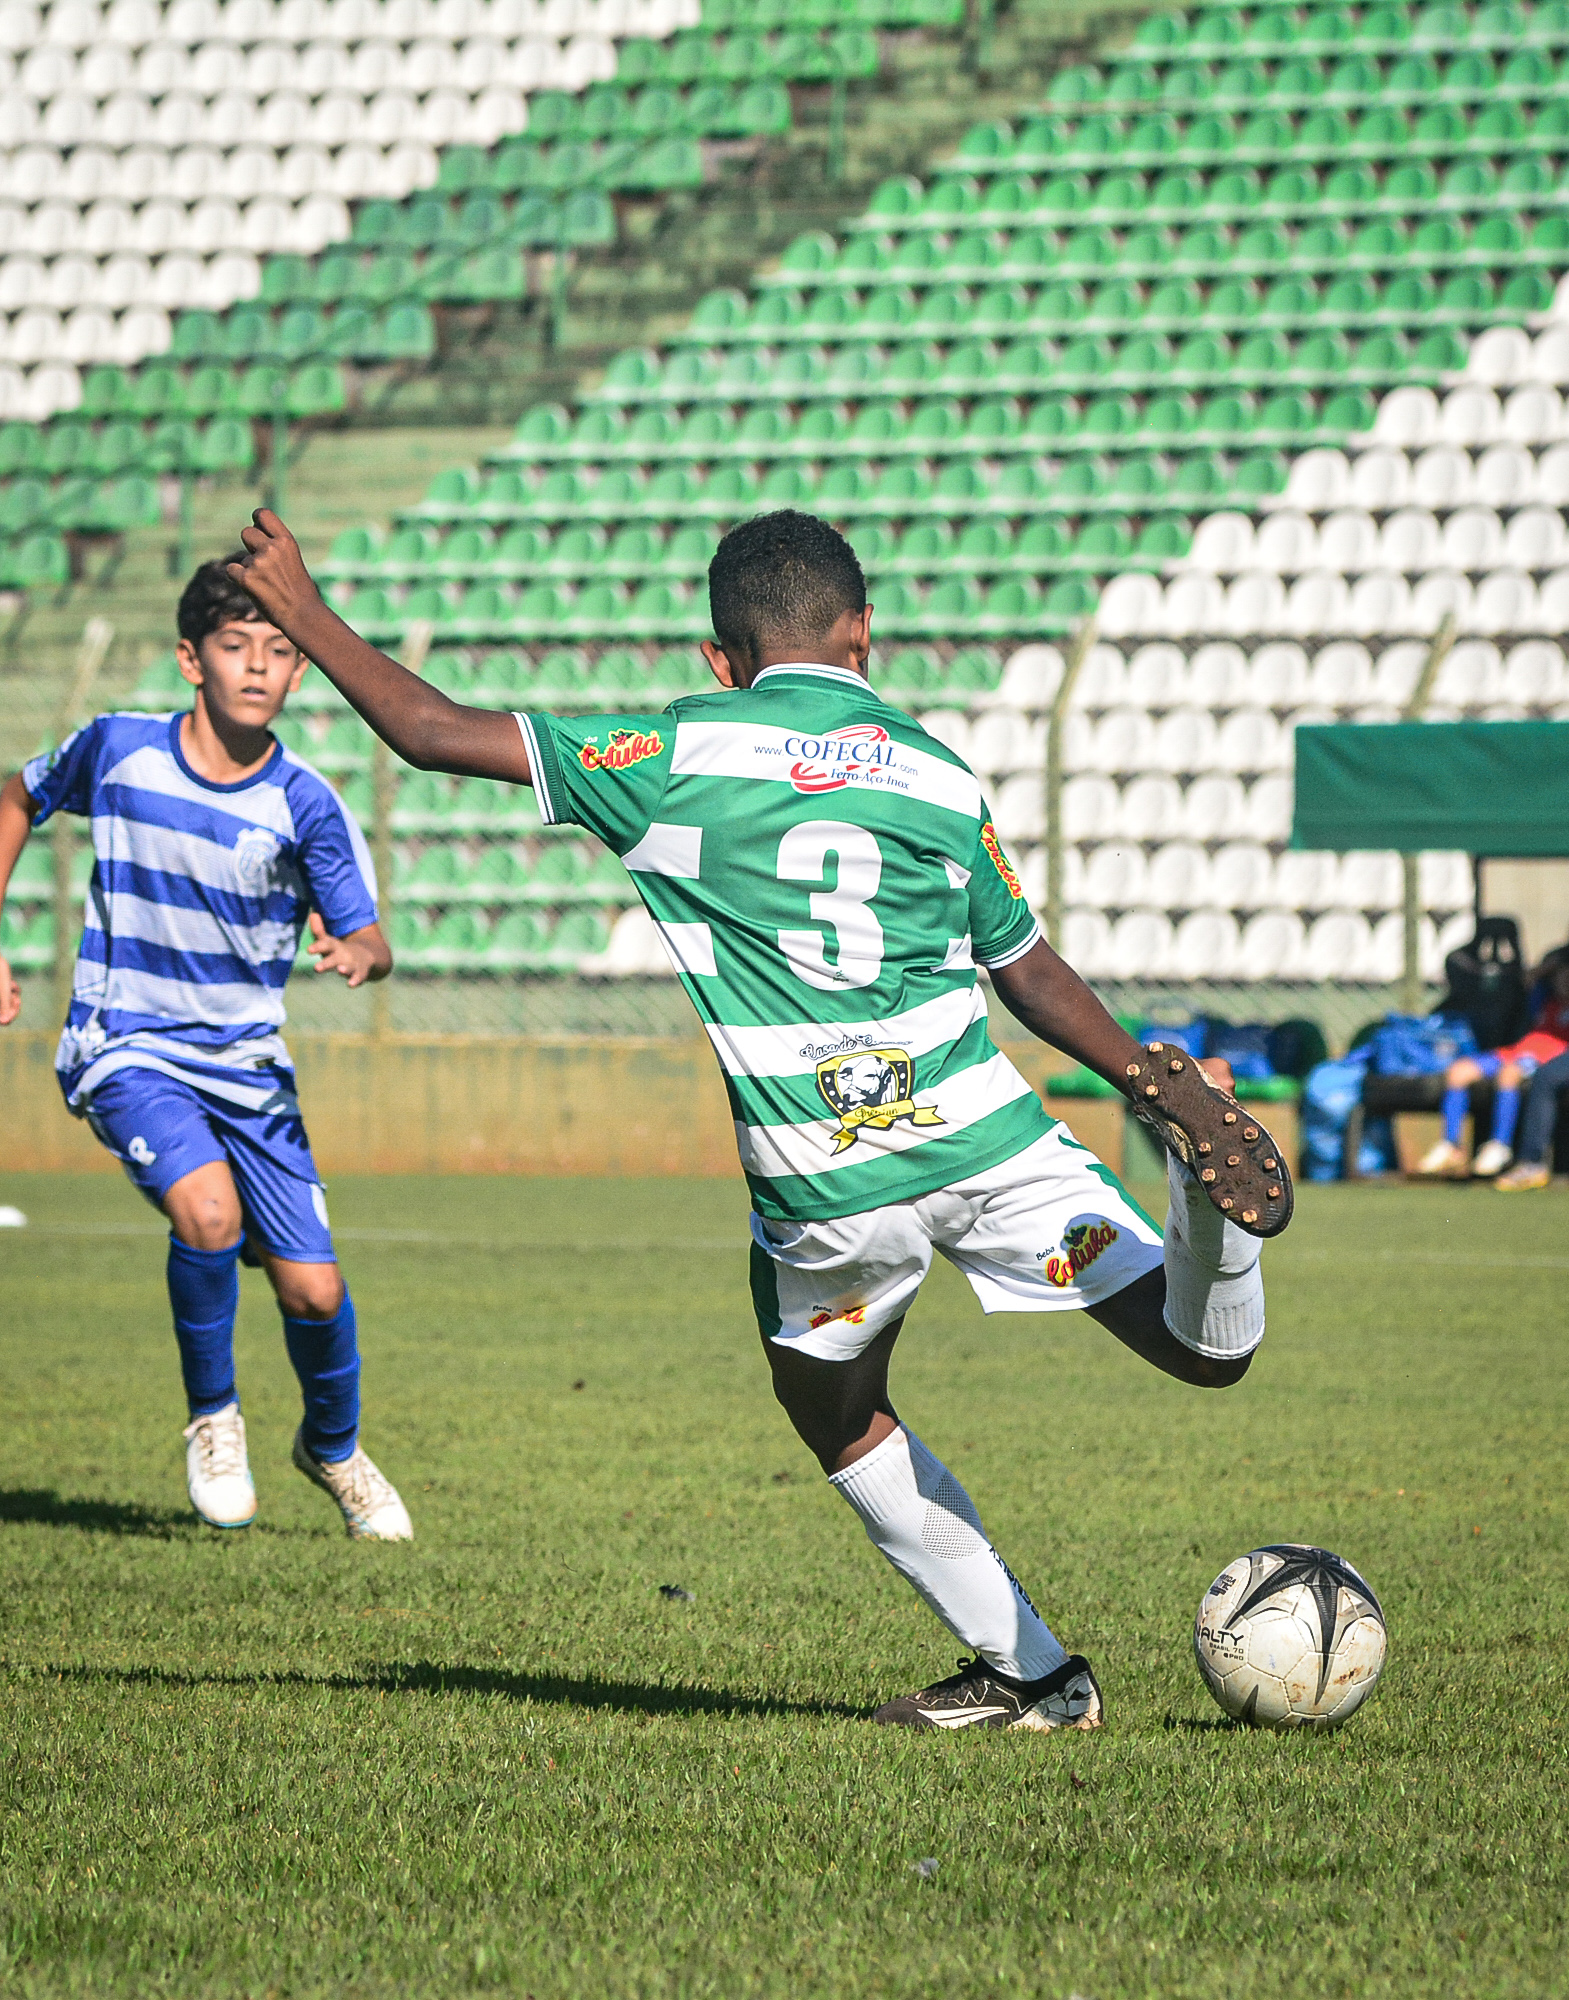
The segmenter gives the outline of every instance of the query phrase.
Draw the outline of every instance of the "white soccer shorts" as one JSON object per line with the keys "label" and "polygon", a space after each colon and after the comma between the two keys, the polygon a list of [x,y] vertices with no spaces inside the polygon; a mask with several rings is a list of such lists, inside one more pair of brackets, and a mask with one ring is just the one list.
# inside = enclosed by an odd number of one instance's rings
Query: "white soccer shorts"
{"label": "white soccer shorts", "polygon": [[1100,1303],[1163,1263],[1162,1231],[1104,1166],[1060,1124],[1019,1154],[965,1181],[910,1201],[823,1221],[787,1222],[752,1215],[752,1293],[764,1336],[825,1361],[851,1361],[911,1306],[937,1251],[965,1274],[985,1313],[1070,1310]]}

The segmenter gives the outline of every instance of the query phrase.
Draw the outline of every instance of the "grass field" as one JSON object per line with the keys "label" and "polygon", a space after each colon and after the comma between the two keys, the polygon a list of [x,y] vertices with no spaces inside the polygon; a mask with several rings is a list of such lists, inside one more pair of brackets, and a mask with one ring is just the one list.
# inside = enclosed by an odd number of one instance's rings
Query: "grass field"
{"label": "grass field", "polygon": [[[1066,1641],[1096,1661],[1111,1722],[1097,1739],[907,1738],[868,1726],[876,1702],[949,1670],[957,1648],[877,1559],[772,1406],[748,1321],[741,1194],[733,1184],[341,1181],[332,1194],[366,1350],[367,1441],[412,1505],[414,1547],[351,1546],[326,1503],[286,1466],[295,1393],[261,1281],[246,1277],[240,1353],[262,1520],[231,1539],[195,1527],[183,1496],[178,1383],[154,1221],[119,1181],[0,1176],[34,1226],[0,1233],[0,1546],[4,1587],[0,1986],[8,1994],[719,1996],[1547,1995],[1569,1991],[1566,1925],[1565,1204],[1558,1195],[1501,1203],[1488,1191],[1307,1190],[1293,1232],[1269,1252],[1270,1338],[1248,1381],[1222,1398],[1168,1384],[1080,1319],[983,1321],[961,1282],[940,1267],[907,1333],[894,1384],[902,1412],[970,1485],[1000,1546]],[[1389,1615],[1392,1658],[1375,1701],[1339,1735],[1274,1737],[1224,1726],[1193,1669],[1188,1634],[1201,1592],[1232,1555],[1279,1537],[1323,1541],[1365,1569]]]}

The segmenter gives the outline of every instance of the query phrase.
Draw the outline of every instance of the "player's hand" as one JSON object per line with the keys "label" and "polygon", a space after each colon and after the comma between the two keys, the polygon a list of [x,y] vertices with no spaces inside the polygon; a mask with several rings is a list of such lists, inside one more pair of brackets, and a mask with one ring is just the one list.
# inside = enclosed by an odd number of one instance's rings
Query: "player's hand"
{"label": "player's hand", "polygon": [[372,942],[361,932],[342,939],[327,935],[323,919],[313,910],[307,918],[313,938],[306,951],[316,960],[316,973],[335,973],[344,978],[351,989],[360,986],[377,971],[381,959]]}
{"label": "player's hand", "polygon": [[1199,1060],[1198,1067],[1214,1082],[1230,1093],[1235,1094],[1235,1077],[1229,1062],[1221,1058],[1207,1058]]}
{"label": "player's hand", "polygon": [[270,620],[292,637],[301,619],[321,604],[320,593],[306,566],[295,538],[276,514],[266,507],[255,510],[252,525],[243,529],[240,536],[247,554],[227,568],[229,577],[247,591]]}
{"label": "player's hand", "polygon": [[9,1026],[20,1014],[22,1002],[21,989],[6,959],[0,954],[0,1027]]}

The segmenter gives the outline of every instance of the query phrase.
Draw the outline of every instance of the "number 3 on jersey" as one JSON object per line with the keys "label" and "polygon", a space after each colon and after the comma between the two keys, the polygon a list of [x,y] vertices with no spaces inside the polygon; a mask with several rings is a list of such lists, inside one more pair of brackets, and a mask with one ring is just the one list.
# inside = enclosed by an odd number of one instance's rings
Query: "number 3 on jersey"
{"label": "number 3 on jersey", "polygon": [[793,826],[780,841],[776,874],[780,881],[823,883],[830,853],[837,857],[834,887],[809,895],[810,916],[833,929],[836,963],[829,963],[823,929],[780,930],[778,936],[781,951],[798,977],[817,990],[832,991],[870,986],[878,978],[884,957],[883,929],[869,906],[880,885],[883,855],[873,834],[861,825],[818,819]]}

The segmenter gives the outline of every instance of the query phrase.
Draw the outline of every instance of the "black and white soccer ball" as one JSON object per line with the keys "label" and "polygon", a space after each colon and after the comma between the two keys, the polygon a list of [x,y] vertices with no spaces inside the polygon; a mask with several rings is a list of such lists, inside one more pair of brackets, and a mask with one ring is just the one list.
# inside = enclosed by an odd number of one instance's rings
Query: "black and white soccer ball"
{"label": "black and white soccer ball", "polygon": [[1307,1545],[1281,1544],[1258,1549],[1231,1562],[1206,1593],[1195,1622],[1194,1647],[1200,1673],[1219,1706],[1236,1720],[1268,1728],[1327,1727],[1342,1723],[1370,1697],[1383,1669],[1387,1647],[1386,1621],[1373,1590],[1351,1565],[1329,1551]]}

